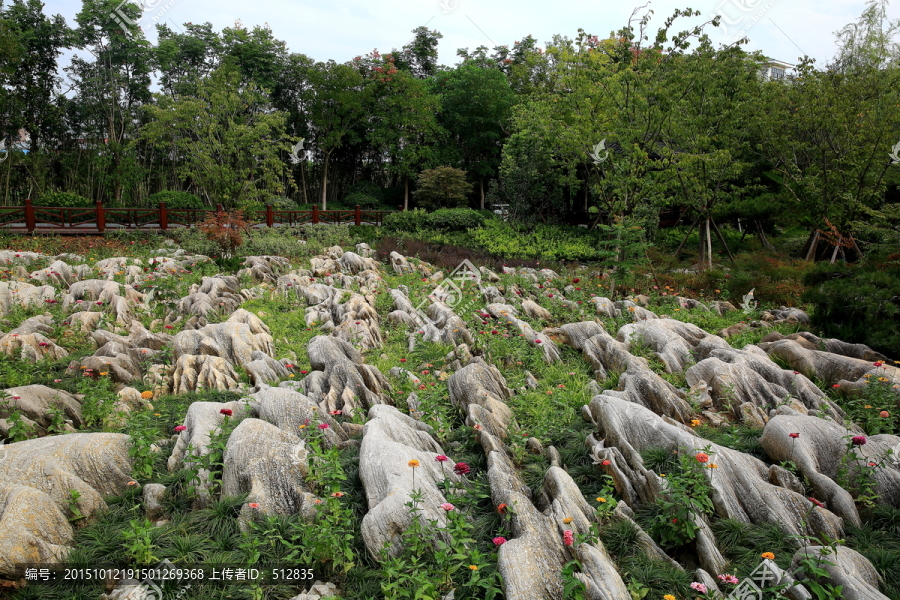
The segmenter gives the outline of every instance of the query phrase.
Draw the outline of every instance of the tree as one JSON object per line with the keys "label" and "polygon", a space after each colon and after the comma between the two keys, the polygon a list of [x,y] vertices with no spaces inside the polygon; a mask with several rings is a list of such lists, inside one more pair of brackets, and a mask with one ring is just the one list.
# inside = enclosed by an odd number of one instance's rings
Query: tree
{"label": "tree", "polygon": [[59,89],[59,78],[57,74],[57,59],[69,42],[70,31],[59,14],[49,18],[43,14],[44,5],[38,0],[13,0],[13,4],[0,14],[0,19],[6,20],[19,45],[18,59],[8,81],[3,86],[10,94],[9,103],[3,102],[9,113],[2,116],[12,131],[25,128],[30,136],[30,152],[35,153],[39,151],[46,135],[60,128],[61,116],[56,99]]}
{"label": "tree", "polygon": [[94,58],[93,63],[75,55],[67,70],[73,78],[77,95],[74,104],[74,114],[69,126],[76,130],[76,137],[87,138],[99,154],[101,190],[100,196],[111,191],[115,201],[120,203],[124,189],[133,189],[142,175],[128,142],[136,138],[141,106],[151,100],[150,81],[152,55],[147,42],[136,25],[128,24],[129,32],[123,31],[116,16],[116,9],[129,12],[132,21],[137,22],[139,7],[129,2],[119,7],[116,0],[84,0],[83,8],[76,17],[78,28],[74,31],[75,47],[88,51]]}
{"label": "tree", "polygon": [[396,67],[401,70],[407,71],[417,78],[422,79],[434,76],[439,71],[438,58],[438,42],[443,36],[436,30],[429,31],[424,25],[413,30],[414,36],[413,40],[400,51],[393,50],[392,54],[395,58]]}
{"label": "tree", "polygon": [[322,210],[327,210],[327,190],[329,162],[334,152],[345,144],[355,142],[359,134],[354,128],[366,118],[368,105],[366,83],[362,74],[351,65],[337,63],[333,60],[326,63],[316,63],[309,71],[310,97],[307,103],[314,148],[322,157],[322,193],[321,200]]}
{"label": "tree", "polygon": [[181,160],[180,174],[197,182],[210,204],[222,203],[226,208],[253,207],[273,194],[283,192],[281,181],[284,165],[279,152],[289,149],[288,144],[283,141],[286,115],[272,109],[257,85],[251,82],[241,82],[241,76],[233,66],[222,66],[199,83],[196,96],[176,99],[157,93],[157,106],[147,106],[149,120],[142,130],[142,137],[154,146],[174,150]]}
{"label": "tree", "polygon": [[890,64],[897,66],[900,59],[900,45],[894,40],[900,29],[900,19],[892,20],[887,17],[888,0],[869,0],[867,6],[856,23],[849,24],[836,34],[837,38],[838,51],[829,69],[846,73],[858,69],[881,69]]}
{"label": "tree", "polygon": [[507,136],[506,129],[515,97],[506,77],[500,70],[482,67],[471,63],[464,63],[455,69],[438,73],[432,80],[432,91],[440,96],[441,111],[438,120],[449,135],[459,166],[478,179],[480,195],[480,208],[484,210],[484,180],[494,176],[500,163],[503,142]]}
{"label": "tree", "polygon": [[433,154],[433,143],[439,134],[439,127],[435,116],[439,109],[439,101],[423,80],[414,78],[411,73],[395,68],[392,55],[387,55],[381,66],[374,67],[368,75],[369,79],[367,99],[370,103],[367,138],[375,156],[387,156],[386,169],[388,173],[402,179],[404,183],[404,210],[408,209],[408,178],[431,161]]}
{"label": "tree", "polygon": [[472,191],[472,185],[466,181],[466,172],[450,167],[438,167],[421,172],[419,176],[414,196],[422,207],[431,210],[442,208],[457,208],[465,205],[467,196]]}
{"label": "tree", "polygon": [[154,67],[159,73],[160,86],[166,94],[173,98],[195,94],[199,82],[213,71],[221,62],[222,42],[218,34],[212,31],[211,23],[195,25],[191,23],[185,24],[186,33],[177,33],[170,30],[166,24],[157,25],[158,39],[154,55]]}

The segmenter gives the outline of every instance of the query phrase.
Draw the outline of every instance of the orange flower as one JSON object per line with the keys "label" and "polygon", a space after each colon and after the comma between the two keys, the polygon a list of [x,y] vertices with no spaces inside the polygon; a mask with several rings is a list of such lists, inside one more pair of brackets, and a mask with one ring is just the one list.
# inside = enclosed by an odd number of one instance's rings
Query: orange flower
{"label": "orange flower", "polygon": [[761,557],[765,559],[773,560],[775,559],[775,555],[773,553],[769,552],[765,552],[761,554]]}
{"label": "orange flower", "polygon": [[141,398],[147,400],[147,399],[151,399],[153,396],[153,392],[151,391],[143,391],[141,394]]}
{"label": "orange flower", "polygon": [[408,466],[412,468],[420,467],[420,463],[417,459],[413,459],[408,462]]}
{"label": "orange flower", "polygon": [[706,453],[700,452],[695,455],[696,460],[700,463],[705,463],[709,461],[709,457]]}
{"label": "orange flower", "polygon": [[506,514],[507,503],[502,503],[498,505],[497,509],[499,514]]}

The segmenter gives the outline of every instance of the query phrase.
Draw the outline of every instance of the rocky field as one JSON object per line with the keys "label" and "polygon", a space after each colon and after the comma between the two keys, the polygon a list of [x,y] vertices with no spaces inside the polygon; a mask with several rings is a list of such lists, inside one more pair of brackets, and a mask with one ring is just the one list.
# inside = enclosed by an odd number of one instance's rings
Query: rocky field
{"label": "rocky field", "polygon": [[[900,599],[900,363],[863,346],[815,336],[802,309],[688,299],[671,287],[611,302],[608,280],[595,270],[461,269],[451,274],[399,254],[378,257],[363,243],[350,250],[337,246],[307,257],[249,256],[231,273],[213,260],[158,241],[112,257],[0,250],[0,597],[81,600],[392,598],[658,600],[756,596],[753,587],[780,590],[791,599]],[[177,577],[144,577],[137,568],[162,565]],[[233,576],[217,582],[210,575],[217,567]],[[41,569],[52,569],[53,581],[42,581]]]}

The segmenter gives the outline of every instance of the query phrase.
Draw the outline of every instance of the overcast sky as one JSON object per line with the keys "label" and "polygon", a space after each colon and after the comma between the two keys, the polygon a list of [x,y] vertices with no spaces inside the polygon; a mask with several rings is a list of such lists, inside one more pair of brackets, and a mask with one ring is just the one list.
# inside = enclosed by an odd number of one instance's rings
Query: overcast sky
{"label": "overcast sky", "polygon": [[[285,41],[290,52],[300,52],[316,59],[343,62],[378,48],[382,53],[409,43],[412,29],[423,24],[444,34],[438,50],[441,64],[457,64],[456,49],[466,47],[509,45],[531,33],[542,47],[557,33],[574,39],[579,27],[601,38],[622,27],[640,2],[605,2],[580,0],[558,0],[554,2],[499,0],[362,0],[144,0],[145,11],[141,23],[149,40],[155,40],[154,18],[179,32],[184,22],[211,22],[216,30],[233,25],[238,18],[248,27],[269,23],[275,37]],[[678,20],[673,30],[679,31],[721,13],[724,27],[708,30],[714,43],[729,43],[742,34],[749,38],[748,50],[760,50],[767,56],[794,64],[804,54],[814,57],[821,68],[835,55],[834,32],[857,19],[867,3],[863,0],[653,0],[648,7],[654,11],[649,30],[652,34],[676,8],[701,10],[704,19]],[[47,13],[60,14],[72,25],[81,5],[80,0],[45,0]],[[888,7],[891,18],[900,18],[900,4]]]}

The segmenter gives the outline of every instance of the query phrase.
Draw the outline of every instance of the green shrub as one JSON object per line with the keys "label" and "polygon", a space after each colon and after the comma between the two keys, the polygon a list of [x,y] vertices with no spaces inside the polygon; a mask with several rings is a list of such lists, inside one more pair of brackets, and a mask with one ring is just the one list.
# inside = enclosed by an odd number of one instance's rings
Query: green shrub
{"label": "green shrub", "polygon": [[[387,198],[386,190],[385,190],[369,180],[357,182],[350,187],[347,193],[347,203],[351,205],[357,204],[359,202],[350,202],[350,196],[361,195],[374,199],[375,206],[384,204]],[[361,208],[365,206],[360,203]]]}
{"label": "green shrub", "polygon": [[199,198],[195,195],[188,192],[180,191],[162,191],[148,197],[147,201],[151,206],[155,206],[164,201],[167,209],[204,209],[209,207]]}
{"label": "green shrub", "polygon": [[463,207],[466,203],[468,194],[472,192],[472,185],[466,181],[466,171],[449,167],[438,167],[422,171],[417,180],[417,188],[413,194],[419,205],[426,209],[451,208]]}
{"label": "green shrub", "polygon": [[240,254],[244,256],[265,255],[273,255],[289,257],[304,253],[305,245],[299,244],[298,230],[287,227],[248,229],[244,235],[244,242],[240,249]]}
{"label": "green shrub", "polygon": [[273,210],[278,211],[294,211],[299,210],[298,204],[293,200],[289,198],[281,196],[272,196],[266,204],[271,205]]}
{"label": "green shrub", "polygon": [[476,210],[465,208],[456,208],[454,209],[440,209],[432,213],[428,214],[425,221],[427,226],[438,230],[457,231],[465,231],[478,228],[484,224],[485,220],[481,213]]}
{"label": "green shrub", "polygon": [[865,265],[821,264],[804,276],[804,282],[809,288],[802,296],[803,300],[813,304],[812,323],[821,329],[824,335],[837,338],[847,342],[863,343],[881,352],[893,355],[900,353],[900,263],[896,260],[900,255],[893,255],[893,262],[877,263],[873,261]]}
{"label": "green shrub", "polygon": [[384,228],[389,231],[417,232],[427,227],[427,212],[421,209],[415,209],[415,210],[395,212],[386,216],[384,220]]}
{"label": "green shrub", "polygon": [[180,227],[168,230],[170,234],[180,247],[190,254],[199,254],[209,256],[213,256],[219,253],[218,246],[212,241],[200,230],[195,228]]}
{"label": "green shrub", "polygon": [[350,226],[345,224],[333,224],[319,223],[317,224],[307,224],[300,227],[299,230],[302,238],[304,239],[315,248],[321,247],[325,248],[337,245],[341,246],[349,244],[351,238],[350,231]]}
{"label": "green shrub", "polygon": [[41,195],[39,199],[36,200],[32,203],[37,206],[50,207],[92,207],[95,203],[88,198],[69,192],[50,192]]}
{"label": "green shrub", "polygon": [[376,197],[361,193],[351,193],[344,199],[343,204],[348,207],[353,208],[358,205],[362,209],[374,209],[381,205],[381,202]]}

